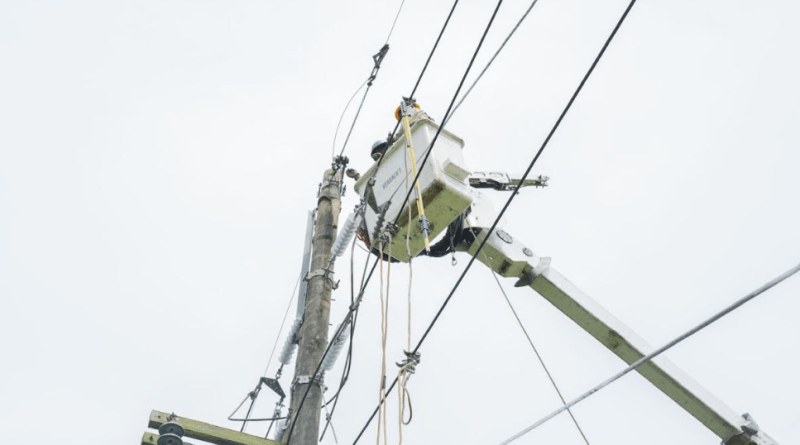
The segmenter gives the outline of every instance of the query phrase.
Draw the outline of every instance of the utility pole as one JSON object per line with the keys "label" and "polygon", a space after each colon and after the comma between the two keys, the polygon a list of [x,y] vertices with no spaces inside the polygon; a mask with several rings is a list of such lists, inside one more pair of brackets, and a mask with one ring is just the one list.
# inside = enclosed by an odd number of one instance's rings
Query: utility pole
{"label": "utility pole", "polygon": [[[331,249],[336,239],[339,215],[341,207],[342,175],[345,164],[337,162],[337,170],[329,169],[324,174],[318,198],[317,212],[312,245],[313,250],[310,271],[304,279],[308,281],[304,320],[300,332],[299,350],[291,392],[290,422],[282,441],[287,441],[289,432],[294,427],[291,437],[291,445],[314,445],[318,443],[320,414],[323,399],[321,375],[311,382],[328,344],[328,336],[332,287],[334,282],[332,256]],[[299,407],[310,384],[308,395],[302,405],[302,411]]]}

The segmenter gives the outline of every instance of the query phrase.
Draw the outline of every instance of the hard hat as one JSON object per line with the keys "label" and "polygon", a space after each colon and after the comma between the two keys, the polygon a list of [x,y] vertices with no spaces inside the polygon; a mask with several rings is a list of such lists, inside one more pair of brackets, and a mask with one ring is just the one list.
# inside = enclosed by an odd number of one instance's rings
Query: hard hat
{"label": "hard hat", "polygon": [[382,155],[384,154],[386,150],[388,145],[386,141],[384,140],[380,140],[373,143],[370,156],[375,160],[375,155],[378,154]]}

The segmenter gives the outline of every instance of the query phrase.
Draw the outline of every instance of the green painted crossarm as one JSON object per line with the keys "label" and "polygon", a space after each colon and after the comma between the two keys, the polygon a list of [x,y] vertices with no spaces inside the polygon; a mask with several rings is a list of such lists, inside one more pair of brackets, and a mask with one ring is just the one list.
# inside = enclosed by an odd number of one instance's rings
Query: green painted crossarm
{"label": "green painted crossarm", "polygon": [[[217,445],[281,445],[283,443],[228,429],[202,422],[178,416],[174,416],[172,420],[180,425],[184,428],[185,432],[184,436]],[[150,416],[148,427],[156,429],[168,421],[170,414],[165,413],[153,410]],[[145,437],[143,437],[141,444],[152,445],[156,442],[145,442]],[[152,434],[150,439],[154,438],[157,440],[158,435]]]}

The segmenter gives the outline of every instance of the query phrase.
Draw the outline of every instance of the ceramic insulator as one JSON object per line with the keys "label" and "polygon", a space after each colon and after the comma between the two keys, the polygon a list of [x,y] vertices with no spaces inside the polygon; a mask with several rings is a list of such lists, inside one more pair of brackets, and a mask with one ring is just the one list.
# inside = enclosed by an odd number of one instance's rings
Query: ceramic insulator
{"label": "ceramic insulator", "polygon": [[334,256],[338,257],[342,255],[351,241],[360,221],[360,217],[355,213],[351,213],[346,220],[340,231],[332,248],[332,252]]}
{"label": "ceramic insulator", "polygon": [[297,345],[294,341],[295,336],[299,331],[302,321],[301,319],[295,319],[288,334],[280,354],[279,359],[280,363],[284,365],[288,365],[292,358],[297,347]]}
{"label": "ceramic insulator", "polygon": [[346,343],[350,335],[349,322],[343,326],[343,327],[338,337],[332,341],[332,344],[323,362],[322,369],[325,371],[330,371],[333,367],[341,351]]}

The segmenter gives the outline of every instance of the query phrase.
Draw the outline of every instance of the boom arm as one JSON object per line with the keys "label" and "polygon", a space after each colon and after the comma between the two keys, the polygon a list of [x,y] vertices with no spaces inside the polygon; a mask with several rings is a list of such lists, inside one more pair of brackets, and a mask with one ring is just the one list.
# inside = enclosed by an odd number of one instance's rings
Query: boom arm
{"label": "boom arm", "polygon": [[[502,276],[519,278],[515,286],[529,286],[550,302],[573,321],[628,364],[633,363],[654,349],[629,328],[550,266],[550,258],[539,258],[529,249],[502,230],[495,230],[489,235],[489,239],[477,259]],[[663,356],[658,356],[636,369],[639,373],[718,436],[724,445],[778,445],[775,441],[761,431],[749,415],[740,416],[707,391]],[[458,248],[473,255],[489,230],[471,225],[473,231],[478,231],[474,241],[462,243]]]}

